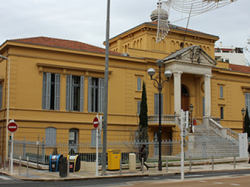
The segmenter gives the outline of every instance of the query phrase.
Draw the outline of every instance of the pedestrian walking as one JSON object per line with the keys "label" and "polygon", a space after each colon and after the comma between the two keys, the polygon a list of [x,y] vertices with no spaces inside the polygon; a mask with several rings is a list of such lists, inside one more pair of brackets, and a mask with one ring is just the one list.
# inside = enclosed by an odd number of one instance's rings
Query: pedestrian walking
{"label": "pedestrian walking", "polygon": [[[147,159],[147,151],[146,146],[147,145],[143,144],[141,149],[139,153],[139,159],[141,162],[141,166],[144,166],[142,165],[146,166],[147,170],[149,169],[148,165],[145,163]],[[143,159],[143,164],[142,161],[142,157]],[[141,169],[142,171],[142,168]]]}

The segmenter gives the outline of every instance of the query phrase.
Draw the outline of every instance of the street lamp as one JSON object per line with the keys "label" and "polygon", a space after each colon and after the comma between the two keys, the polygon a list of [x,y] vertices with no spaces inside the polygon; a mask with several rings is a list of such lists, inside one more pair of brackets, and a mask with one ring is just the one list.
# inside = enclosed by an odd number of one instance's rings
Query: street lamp
{"label": "street lamp", "polygon": [[242,107],[241,111],[243,122],[243,134],[244,132],[244,118],[246,110],[243,108]]}
{"label": "street lamp", "polygon": [[189,107],[189,109],[191,116],[190,130],[190,133],[193,133],[193,121],[192,114],[194,106],[191,104]]}
{"label": "street lamp", "polygon": [[159,147],[159,152],[158,169],[160,171],[162,171],[162,167],[161,154],[161,122],[161,98],[162,86],[164,82],[168,82],[170,77],[172,76],[172,72],[168,70],[167,69],[164,73],[164,76],[168,79],[166,79],[162,81],[161,78],[161,67],[162,67],[164,63],[162,59],[158,59],[156,62],[156,64],[159,68],[159,81],[156,79],[152,78],[155,73],[155,70],[153,68],[149,68],[148,71],[148,75],[150,75],[151,79],[152,80],[156,81],[157,85],[158,83],[159,99],[159,133],[158,137]]}
{"label": "street lamp", "polygon": [[8,67],[9,65],[8,72],[8,87],[7,102],[7,110],[6,125],[6,157],[8,157],[8,130],[7,128],[9,120],[9,99],[10,93],[9,95],[10,87],[10,59],[2,55],[0,55],[0,59],[1,58],[5,60],[8,60]]}

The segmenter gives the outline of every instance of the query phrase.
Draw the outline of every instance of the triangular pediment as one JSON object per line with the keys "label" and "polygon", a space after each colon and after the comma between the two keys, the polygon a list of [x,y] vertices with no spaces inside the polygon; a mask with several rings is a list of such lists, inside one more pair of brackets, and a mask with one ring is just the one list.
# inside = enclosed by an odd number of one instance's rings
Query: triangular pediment
{"label": "triangular pediment", "polygon": [[217,64],[215,60],[210,57],[200,46],[191,46],[184,48],[174,53],[163,59],[163,60],[166,64],[169,61],[174,61],[172,60],[178,61],[189,63],[198,64],[208,66],[214,66]]}
{"label": "triangular pediment", "polygon": [[165,68],[173,72],[177,71],[185,73],[194,74],[204,75],[205,74],[211,74],[211,69],[217,64],[215,60],[208,55],[200,46],[191,46],[182,49],[174,53],[163,59],[165,66]]}

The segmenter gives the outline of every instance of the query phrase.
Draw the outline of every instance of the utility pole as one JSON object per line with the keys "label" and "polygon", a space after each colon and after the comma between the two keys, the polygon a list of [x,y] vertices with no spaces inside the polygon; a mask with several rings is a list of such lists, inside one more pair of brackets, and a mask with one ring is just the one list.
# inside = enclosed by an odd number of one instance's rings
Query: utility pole
{"label": "utility pole", "polygon": [[107,121],[108,103],[108,79],[109,71],[108,73],[109,61],[109,41],[110,23],[110,0],[107,0],[107,11],[106,30],[106,41],[105,60],[105,69],[104,88],[104,115],[103,134],[103,142],[102,161],[102,175],[106,175],[106,161],[107,137]]}

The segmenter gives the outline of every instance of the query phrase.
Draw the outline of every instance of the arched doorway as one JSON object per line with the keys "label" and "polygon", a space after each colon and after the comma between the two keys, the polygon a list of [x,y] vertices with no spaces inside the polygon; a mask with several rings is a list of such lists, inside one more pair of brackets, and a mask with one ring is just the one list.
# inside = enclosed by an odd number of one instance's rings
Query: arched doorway
{"label": "arched doorway", "polygon": [[189,95],[188,90],[186,86],[182,84],[181,87],[181,109],[183,109],[183,111],[188,111],[189,109]]}

